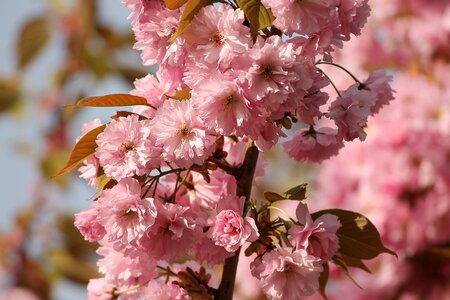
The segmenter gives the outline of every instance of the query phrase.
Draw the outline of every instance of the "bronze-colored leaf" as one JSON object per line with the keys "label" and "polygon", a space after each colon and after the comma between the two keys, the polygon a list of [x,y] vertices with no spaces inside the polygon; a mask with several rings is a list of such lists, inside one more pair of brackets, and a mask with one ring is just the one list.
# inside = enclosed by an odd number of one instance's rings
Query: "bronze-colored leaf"
{"label": "bronze-colored leaf", "polygon": [[74,105],[67,105],[67,107],[73,106],[94,107],[112,107],[123,106],[144,105],[148,105],[147,101],[145,98],[128,94],[109,94],[109,95],[89,97],[80,100]]}
{"label": "bronze-colored leaf", "polygon": [[199,11],[203,7],[213,3],[215,1],[213,0],[188,0],[185,8],[182,14],[178,28],[176,32],[170,37],[169,41],[172,42],[180,35],[181,35]]}
{"label": "bronze-colored leaf", "polygon": [[282,200],[286,200],[286,198],[285,197],[274,192],[270,192],[264,192],[264,198],[270,202],[274,202]]}
{"label": "bronze-colored leaf", "polygon": [[20,101],[21,97],[21,83],[20,79],[16,78],[0,78],[0,113],[5,111],[9,111],[15,107]]}
{"label": "bronze-colored leaf", "polygon": [[20,68],[24,68],[41,52],[47,43],[50,39],[51,31],[47,20],[44,16],[40,16],[27,22],[22,28],[20,33],[16,51],[18,56],[18,64]]}
{"label": "bronze-colored leaf", "polygon": [[336,232],[339,239],[339,251],[347,256],[358,259],[371,259],[384,252],[391,254],[396,256],[395,252],[385,247],[382,242],[378,231],[374,225],[364,216],[358,213],[350,211],[338,209],[329,209],[316,212],[311,215],[314,220],[324,214],[331,214],[336,215],[341,223],[341,228]]}
{"label": "bronze-colored leaf", "polygon": [[290,189],[284,193],[287,199],[292,200],[302,200],[306,199],[306,189],[307,185],[308,184],[304,183]]}
{"label": "bronze-colored leaf", "polygon": [[167,8],[171,10],[177,9],[184,5],[189,0],[164,0],[164,2]]}
{"label": "bronze-colored leaf", "polygon": [[75,168],[80,164],[86,159],[92,155],[93,155],[97,146],[96,141],[97,135],[103,132],[107,125],[102,125],[90,131],[81,138],[76,144],[70,156],[69,160],[66,164],[54,177],[69,172]]}
{"label": "bronze-colored leaf", "polygon": [[182,101],[191,99],[191,89],[189,88],[184,88],[186,89],[176,90],[174,95],[170,96],[166,96],[169,98]]}

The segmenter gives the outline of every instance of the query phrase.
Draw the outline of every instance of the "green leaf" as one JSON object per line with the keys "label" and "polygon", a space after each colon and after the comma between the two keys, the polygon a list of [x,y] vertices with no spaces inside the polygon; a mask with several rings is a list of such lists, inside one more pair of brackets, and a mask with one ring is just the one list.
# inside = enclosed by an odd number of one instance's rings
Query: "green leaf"
{"label": "green leaf", "polygon": [[350,257],[358,259],[371,259],[384,252],[397,256],[396,253],[384,246],[382,242],[378,231],[368,218],[358,213],[350,211],[338,209],[329,209],[316,212],[311,215],[314,221],[320,216],[326,214],[331,214],[336,215],[341,223],[341,228],[336,232],[339,239],[339,252]]}
{"label": "green leaf", "polygon": [[105,78],[112,70],[109,59],[102,53],[100,52],[95,52],[86,50],[85,52],[84,50],[82,57],[85,64],[88,68],[93,74],[97,80],[101,80]]}
{"label": "green leaf", "polygon": [[272,23],[275,19],[271,11],[266,8],[261,2],[261,0],[237,0],[236,2],[243,11],[246,17],[250,24],[250,30],[253,38],[255,38],[258,31],[263,29],[272,25]]}
{"label": "green leaf", "polygon": [[29,21],[22,27],[19,37],[16,50],[18,54],[18,64],[20,68],[24,68],[41,52],[47,43],[50,39],[51,32],[50,27],[47,20],[44,16],[40,16]]}
{"label": "green leaf", "polygon": [[318,290],[322,297],[326,300],[328,299],[325,292],[326,286],[328,282],[329,276],[329,267],[328,263],[324,263],[323,266],[323,270],[320,275],[319,278],[319,288]]}
{"label": "green leaf", "polygon": [[107,176],[106,174],[101,174],[103,175],[98,176],[97,180],[98,184],[97,188],[97,192],[101,192],[105,187],[112,179],[112,178]]}
{"label": "green leaf", "polygon": [[178,28],[176,32],[170,37],[169,41],[172,42],[180,35],[181,35],[193,19],[195,16],[200,10],[203,7],[213,3],[215,1],[213,0],[188,0],[185,8],[182,14]]}
{"label": "green leaf", "polygon": [[111,107],[122,106],[145,105],[149,105],[146,99],[142,97],[128,94],[109,94],[111,95],[97,96],[84,98],[80,100],[74,105],[67,105],[66,107],[76,106],[87,107]]}
{"label": "green leaf", "polygon": [[292,200],[302,200],[306,199],[306,190],[307,184],[305,183],[303,184],[302,184],[290,189],[284,193],[287,199]]}
{"label": "green leaf", "polygon": [[54,177],[58,176],[67,172],[69,172],[75,168],[80,164],[86,159],[93,155],[97,146],[96,141],[97,136],[106,129],[106,124],[94,129],[90,131],[82,137],[76,144],[70,156],[69,160],[66,164]]}
{"label": "green leaf", "polygon": [[177,9],[184,5],[189,0],[164,0],[164,2],[167,8],[171,10]]}

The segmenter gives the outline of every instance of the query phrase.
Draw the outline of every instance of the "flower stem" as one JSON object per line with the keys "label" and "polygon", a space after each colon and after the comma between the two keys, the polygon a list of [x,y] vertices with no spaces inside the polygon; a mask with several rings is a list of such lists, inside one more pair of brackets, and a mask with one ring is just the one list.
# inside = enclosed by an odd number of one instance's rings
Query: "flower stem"
{"label": "flower stem", "polygon": [[[254,174],[258,158],[259,152],[256,146],[253,145],[248,148],[243,162],[236,173],[235,177],[237,181],[237,197],[245,197],[244,210],[240,213],[245,213],[250,202],[250,198]],[[240,247],[233,257],[227,258],[223,269],[223,273],[220,285],[215,298],[219,300],[232,300],[239,257]]]}

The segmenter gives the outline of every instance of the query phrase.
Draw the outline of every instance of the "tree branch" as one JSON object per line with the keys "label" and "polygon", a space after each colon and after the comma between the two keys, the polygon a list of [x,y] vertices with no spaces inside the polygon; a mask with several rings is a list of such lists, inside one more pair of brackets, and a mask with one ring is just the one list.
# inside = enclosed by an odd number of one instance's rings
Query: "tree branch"
{"label": "tree branch", "polygon": [[[244,209],[242,214],[246,212],[251,193],[254,174],[258,158],[259,152],[256,146],[252,145],[247,150],[243,163],[239,168],[235,176],[237,183],[237,191],[236,195],[239,197],[245,197]],[[216,297],[219,300],[232,300],[238,262],[239,259],[240,247],[233,257],[227,258],[224,265],[222,279]]]}

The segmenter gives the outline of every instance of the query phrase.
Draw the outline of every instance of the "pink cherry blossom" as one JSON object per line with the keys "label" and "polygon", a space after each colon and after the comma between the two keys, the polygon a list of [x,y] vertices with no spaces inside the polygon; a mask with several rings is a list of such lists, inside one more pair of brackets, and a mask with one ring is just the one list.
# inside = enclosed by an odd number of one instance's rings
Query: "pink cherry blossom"
{"label": "pink cherry blossom", "polygon": [[327,261],[331,259],[339,248],[339,241],[336,232],[341,226],[341,224],[336,216],[331,214],[325,214],[313,221],[305,203],[299,203],[296,212],[297,218],[301,225],[294,224],[288,231],[289,235],[288,237],[291,244],[297,249],[305,249],[308,253],[308,254],[319,258],[325,261]]}
{"label": "pink cherry blossom", "polygon": [[157,215],[157,210],[153,198],[141,198],[141,187],[138,181],[132,178],[126,178],[119,181],[117,185],[109,189],[104,190],[98,200],[98,213],[97,220],[105,228],[108,241],[112,243],[116,249],[126,248],[130,245],[137,245],[139,241],[144,235],[149,227],[155,223],[155,219]]}
{"label": "pink cherry blossom", "polygon": [[279,92],[282,94],[292,93],[293,89],[291,83],[297,79],[296,75],[288,70],[294,65],[295,55],[293,44],[283,42],[281,38],[277,36],[272,36],[266,40],[258,39],[255,45],[250,51],[250,57],[252,64],[248,72],[248,93],[253,96],[256,100],[260,100],[264,96],[269,93]]}
{"label": "pink cherry blossom", "polygon": [[388,76],[384,70],[378,70],[371,73],[369,77],[366,81],[362,83],[363,89],[368,90],[376,95],[376,102],[371,108],[372,115],[378,113],[382,106],[384,106],[390,103],[390,101],[394,99],[393,91],[389,84],[389,81],[392,81],[392,76]]}
{"label": "pink cherry blossom", "polygon": [[271,9],[275,17],[274,25],[279,28],[284,32],[290,35],[297,33],[304,35],[309,35],[318,32],[332,20],[337,18],[336,8],[340,3],[336,0],[304,0],[300,1],[292,0],[262,0],[263,4]]}
{"label": "pink cherry blossom", "polygon": [[234,256],[234,252],[230,252],[226,250],[223,246],[216,245],[216,243],[208,237],[204,237],[199,240],[197,244],[195,249],[196,259],[202,262],[206,262],[212,265],[223,264],[227,258]]}
{"label": "pink cherry blossom", "polygon": [[[133,25],[133,29],[136,39],[135,49],[142,51],[141,55],[144,65],[154,65],[168,59],[166,56],[169,48],[177,45],[180,41],[180,40],[173,44],[169,44],[169,39],[176,31],[178,27],[178,22],[181,15],[180,10],[168,10],[163,7],[159,8],[146,10],[140,17],[141,21]],[[172,56],[180,56],[184,54],[183,51],[176,53],[172,53]],[[171,58],[176,60],[178,58]]]}
{"label": "pink cherry blossom", "polygon": [[341,33],[344,37],[344,40],[350,40],[350,34],[359,35],[362,29],[367,21],[367,19],[370,14],[370,8],[368,4],[368,0],[341,0],[338,7],[338,13],[340,24],[340,29]]}
{"label": "pink cherry blossom", "polygon": [[294,134],[290,140],[283,143],[284,151],[292,158],[299,161],[304,161],[319,162],[329,158],[338,153],[339,149],[343,147],[343,141],[339,138],[337,130],[329,127],[323,127],[316,129],[310,127],[309,129],[303,128],[294,133]]}
{"label": "pink cherry blossom", "polygon": [[100,240],[105,236],[106,232],[105,228],[98,222],[97,218],[99,210],[97,205],[94,204],[93,207],[87,209],[79,213],[75,214],[75,220],[74,224],[87,241],[96,242]]}
{"label": "pink cherry blossom", "polygon": [[157,112],[151,124],[150,129],[154,136],[156,144],[163,148],[163,156],[169,162],[175,163],[181,167],[190,167],[193,163],[201,164],[212,152],[215,141],[215,139],[206,128],[202,119],[198,116],[197,112],[192,106],[191,101],[185,101],[167,100],[161,108]]}
{"label": "pink cherry blossom", "polygon": [[[188,251],[194,247],[195,243],[200,238],[200,228],[196,226],[195,222],[189,215],[190,208],[171,203],[166,203],[162,204],[158,203],[158,215],[152,228],[146,233],[146,237],[142,240],[142,244],[152,256],[161,259],[170,259],[185,255],[186,255]],[[178,247],[172,247],[175,243]]]}
{"label": "pink cherry blossom", "polygon": [[235,81],[230,81],[223,78],[220,80],[210,80],[203,82],[202,87],[196,90],[196,97],[194,101],[196,108],[203,119],[207,121],[208,127],[210,128],[219,134],[228,135],[235,134],[240,131],[243,122],[247,120],[251,117],[250,112],[250,102],[247,98],[243,90],[237,85]]}
{"label": "pink cherry blossom", "polygon": [[262,257],[259,276],[262,289],[270,299],[277,299],[296,300],[311,295],[316,292],[319,287],[319,275],[322,270],[322,266],[319,259],[310,255],[303,249],[295,250],[291,248],[282,248],[280,247],[275,250],[268,252]]}
{"label": "pink cherry blossom", "polygon": [[207,235],[214,241],[216,245],[224,247],[229,252],[234,252],[246,242],[251,242],[256,240],[259,236],[258,230],[253,219],[249,217],[242,218],[235,210],[223,210],[209,221],[212,225]]}
{"label": "pink cherry blossom", "polygon": [[141,160],[141,154],[138,149],[141,144],[147,137],[148,133],[142,130],[143,126],[137,115],[131,115],[127,117],[119,117],[118,120],[112,120],[107,126],[103,132],[98,135],[96,142],[98,146],[96,150],[95,154],[104,170],[105,174],[117,180],[136,174],[141,176],[150,170]]}
{"label": "pink cherry blossom", "polygon": [[140,294],[144,299],[149,300],[188,300],[192,299],[188,294],[186,290],[175,284],[168,284],[160,283],[156,281],[151,281],[146,287],[140,290]]}
{"label": "pink cherry blossom", "polygon": [[377,101],[376,94],[365,90],[359,90],[355,84],[339,95],[336,100],[331,103],[329,114],[330,118],[334,120],[339,129],[339,134],[343,136],[346,141],[351,141],[358,137],[361,141],[365,141],[366,135],[364,129],[367,125],[367,121],[368,117],[371,113],[371,107],[373,107]]}
{"label": "pink cherry blossom", "polygon": [[115,286],[109,283],[103,278],[99,278],[97,279],[90,279],[90,280],[87,286],[88,296],[88,300],[113,300],[115,297],[113,293],[114,293]]}
{"label": "pink cherry blossom", "polygon": [[227,67],[233,58],[247,51],[250,40],[249,28],[243,25],[245,19],[243,11],[239,9],[235,11],[231,6],[224,4],[220,4],[216,6],[207,6],[203,7],[193,20],[190,26],[184,34],[190,47],[190,56],[196,60],[200,60],[204,59],[207,63],[216,63],[223,68]]}
{"label": "pink cherry blossom", "polygon": [[133,256],[125,256],[123,252],[119,252],[108,246],[101,246],[97,251],[98,254],[102,256],[102,258],[98,260],[97,264],[101,273],[105,275],[105,280],[110,283],[121,289],[136,285],[152,279],[157,276],[156,267],[156,261],[151,258],[146,251],[136,251]]}

